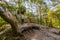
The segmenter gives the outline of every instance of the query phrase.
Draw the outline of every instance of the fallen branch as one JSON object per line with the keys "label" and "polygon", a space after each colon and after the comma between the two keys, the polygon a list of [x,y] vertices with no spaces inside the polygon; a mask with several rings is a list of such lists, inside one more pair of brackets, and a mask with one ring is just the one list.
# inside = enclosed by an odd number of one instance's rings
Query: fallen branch
{"label": "fallen branch", "polygon": [[0,32],[0,36],[4,34],[10,29],[12,28],[10,27],[8,27],[8,28]]}

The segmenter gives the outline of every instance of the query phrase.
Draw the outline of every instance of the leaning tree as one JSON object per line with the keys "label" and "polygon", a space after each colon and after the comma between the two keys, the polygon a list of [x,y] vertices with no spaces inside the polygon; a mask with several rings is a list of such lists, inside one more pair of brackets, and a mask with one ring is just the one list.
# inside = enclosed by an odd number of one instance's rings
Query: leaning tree
{"label": "leaning tree", "polygon": [[[20,1],[15,1],[15,4],[13,4],[9,2],[6,2],[6,1],[0,1],[0,17],[2,17],[5,21],[11,25],[11,29],[12,31],[11,31],[12,32],[9,38],[8,38],[8,40],[19,40],[20,39],[20,40],[26,40],[26,38],[25,38],[26,36],[24,37],[26,31],[30,32],[33,31],[33,29],[39,29],[39,27],[36,26],[33,26],[33,25],[31,26],[31,25],[28,25],[28,26],[26,25],[21,26],[21,15],[24,15],[24,12],[26,11],[26,8],[20,4]],[[6,31],[8,31],[8,30],[4,30],[4,31],[0,32],[0,36],[3,35]],[[16,37],[15,39],[14,37]],[[28,33],[28,34],[30,34]],[[13,35],[11,36],[11,35]],[[12,36],[14,36],[12,37]],[[23,21],[22,21],[23,22]],[[10,27],[9,28],[10,28]],[[28,38],[27,38],[28,39]]]}
{"label": "leaning tree", "polygon": [[[21,23],[21,19],[20,21],[21,17],[20,17],[22,13],[23,15],[25,11],[25,7],[21,6],[20,1],[18,1],[13,4],[9,2],[9,3],[5,1],[0,1],[0,16],[7,22],[11,25],[11,30],[12,30],[10,34],[10,38],[9,36],[7,40],[60,40],[60,31],[58,29],[45,27],[41,25],[33,24],[27,24],[26,26],[26,24],[22,26],[20,25]],[[6,30],[2,32],[0,32],[0,35],[4,34],[6,31]],[[52,30],[53,30],[53,31],[52,32]]]}

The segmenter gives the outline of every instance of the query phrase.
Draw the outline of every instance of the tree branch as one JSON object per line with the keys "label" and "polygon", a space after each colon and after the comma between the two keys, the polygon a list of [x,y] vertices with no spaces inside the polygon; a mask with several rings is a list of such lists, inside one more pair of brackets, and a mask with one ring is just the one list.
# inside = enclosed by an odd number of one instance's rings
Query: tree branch
{"label": "tree branch", "polygon": [[[17,21],[13,19],[14,16],[10,13],[9,15],[7,15],[8,13],[6,13],[2,10],[2,8],[0,8],[0,16],[7,22],[11,25],[12,30],[14,33],[17,33],[17,27],[18,27]],[[12,17],[11,16],[12,15]],[[11,14],[11,15],[10,14]]]}

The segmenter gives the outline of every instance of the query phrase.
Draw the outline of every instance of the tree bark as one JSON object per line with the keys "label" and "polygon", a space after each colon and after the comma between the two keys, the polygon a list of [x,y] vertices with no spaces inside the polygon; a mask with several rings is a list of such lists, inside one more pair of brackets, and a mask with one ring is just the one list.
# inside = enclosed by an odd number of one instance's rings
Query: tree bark
{"label": "tree bark", "polygon": [[0,7],[0,15],[4,20],[10,24],[13,32],[14,33],[16,34],[17,33],[17,29],[18,25],[16,21],[11,19],[12,18],[7,17],[10,15],[7,16],[6,14],[8,13],[4,13],[4,12]]}

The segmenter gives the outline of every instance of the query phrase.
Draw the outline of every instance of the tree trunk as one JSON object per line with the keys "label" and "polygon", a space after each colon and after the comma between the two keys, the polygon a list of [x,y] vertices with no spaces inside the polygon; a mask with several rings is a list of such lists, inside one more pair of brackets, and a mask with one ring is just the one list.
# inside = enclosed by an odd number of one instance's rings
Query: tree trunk
{"label": "tree trunk", "polygon": [[7,16],[6,14],[8,13],[4,13],[0,8],[0,15],[4,20],[10,24],[13,32],[15,35],[17,33],[17,29],[18,25],[16,21],[11,19],[12,18],[7,17],[10,15]]}

